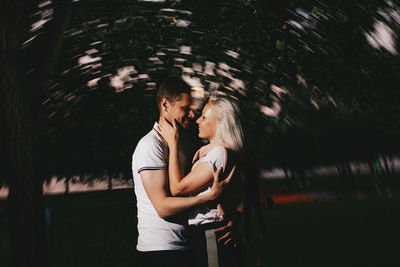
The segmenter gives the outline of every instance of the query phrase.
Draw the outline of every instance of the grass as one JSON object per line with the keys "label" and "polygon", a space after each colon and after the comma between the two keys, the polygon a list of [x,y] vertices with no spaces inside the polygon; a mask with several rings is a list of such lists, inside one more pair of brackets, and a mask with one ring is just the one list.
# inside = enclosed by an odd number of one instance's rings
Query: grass
{"label": "grass", "polygon": [[392,200],[375,199],[362,201],[338,201],[332,202],[295,204],[284,206],[280,206],[269,212],[267,217],[268,235],[265,242],[255,241],[248,247],[257,248],[248,255],[249,261],[249,266],[256,266],[257,260],[262,260],[260,266],[304,266],[308,265],[331,266],[360,266],[390,264],[400,263],[397,253],[400,249],[399,234],[398,228],[400,224],[399,216],[396,212],[400,207],[400,203]]}
{"label": "grass", "polygon": [[83,194],[79,196],[59,197],[53,197],[47,201],[49,207],[52,213],[52,222],[48,234],[50,260],[53,266],[125,266],[129,263],[137,262],[137,256],[135,250],[137,234],[136,225],[137,221],[136,216],[136,208],[132,190],[125,190],[120,192]]}
{"label": "grass", "polygon": [[[400,259],[397,254],[400,249],[400,180],[398,176],[386,177],[380,188],[390,187],[393,197],[387,198],[385,189],[380,197],[375,196],[370,177],[360,177],[355,180],[363,199],[359,199],[348,181],[341,182],[340,178],[328,177],[311,179],[311,188],[298,190],[295,186],[286,185],[283,181],[263,181],[262,188],[264,192],[277,193],[320,191],[331,192],[335,196],[333,200],[281,205],[276,205],[271,209],[263,210],[267,227],[267,236],[265,240],[258,239],[258,226],[253,217],[251,224],[253,234],[247,244],[247,266],[387,266],[400,265]],[[88,193],[65,196],[47,197],[47,205],[51,211],[52,221],[48,229],[49,258],[52,266],[136,266],[138,261],[135,249],[137,235],[136,226],[136,206],[133,190],[118,190],[120,191]],[[9,266],[8,250],[3,248],[1,266]],[[3,228],[0,237],[8,237]]]}

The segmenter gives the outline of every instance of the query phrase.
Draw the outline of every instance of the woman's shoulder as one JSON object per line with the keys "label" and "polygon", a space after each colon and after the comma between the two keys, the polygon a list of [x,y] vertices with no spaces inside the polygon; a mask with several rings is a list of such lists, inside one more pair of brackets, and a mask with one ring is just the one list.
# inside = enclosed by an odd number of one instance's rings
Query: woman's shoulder
{"label": "woman's shoulder", "polygon": [[215,147],[211,148],[212,149],[208,152],[215,151],[226,151],[227,149],[225,146],[221,145],[216,145]]}
{"label": "woman's shoulder", "polygon": [[225,160],[231,159],[229,160],[238,161],[239,159],[239,152],[233,150],[222,145],[220,145],[216,146],[208,151],[207,155],[212,155],[221,156],[225,156],[223,157],[227,159]]}
{"label": "woman's shoulder", "polygon": [[221,145],[219,145],[214,147],[207,152],[206,156],[211,157],[209,156],[226,157],[228,153],[228,149],[225,147]]}

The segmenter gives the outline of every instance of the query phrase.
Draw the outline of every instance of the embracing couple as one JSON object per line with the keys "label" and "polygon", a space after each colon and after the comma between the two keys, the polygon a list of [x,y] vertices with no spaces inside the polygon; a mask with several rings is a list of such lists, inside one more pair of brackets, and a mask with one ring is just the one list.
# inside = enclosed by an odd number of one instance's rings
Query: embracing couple
{"label": "embracing couple", "polygon": [[142,266],[241,266],[241,248],[232,235],[232,220],[235,206],[239,202],[240,189],[234,189],[240,179],[239,172],[235,171],[238,155],[243,145],[243,132],[239,119],[240,115],[237,103],[228,97],[212,97],[204,107],[200,116],[196,122],[199,128],[198,137],[210,141],[193,154],[195,145],[188,133],[195,118],[190,88],[182,79],[168,78],[157,90],[157,103],[159,110],[159,119],[150,132],[141,139],[137,145],[132,157],[132,168],[137,205],[138,223],[138,237],[137,248]]}

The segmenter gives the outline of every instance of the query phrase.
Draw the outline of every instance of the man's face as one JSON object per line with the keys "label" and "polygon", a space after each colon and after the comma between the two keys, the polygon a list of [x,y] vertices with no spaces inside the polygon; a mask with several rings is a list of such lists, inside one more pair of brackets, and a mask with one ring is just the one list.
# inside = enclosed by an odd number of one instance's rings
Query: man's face
{"label": "man's face", "polygon": [[168,118],[171,122],[175,120],[184,128],[186,129],[190,127],[190,123],[193,118],[194,118],[194,114],[193,109],[192,111],[190,107],[191,103],[191,98],[189,94],[181,94],[181,96],[180,100],[176,101],[172,104],[170,106],[170,111],[169,109],[167,120]]}

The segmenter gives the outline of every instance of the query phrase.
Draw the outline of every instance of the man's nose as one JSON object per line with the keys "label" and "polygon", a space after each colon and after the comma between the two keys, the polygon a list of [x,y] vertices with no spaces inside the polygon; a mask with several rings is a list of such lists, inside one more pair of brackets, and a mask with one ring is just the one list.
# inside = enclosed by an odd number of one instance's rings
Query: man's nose
{"label": "man's nose", "polygon": [[190,109],[188,113],[188,117],[192,119],[195,118],[195,114],[193,110]]}

